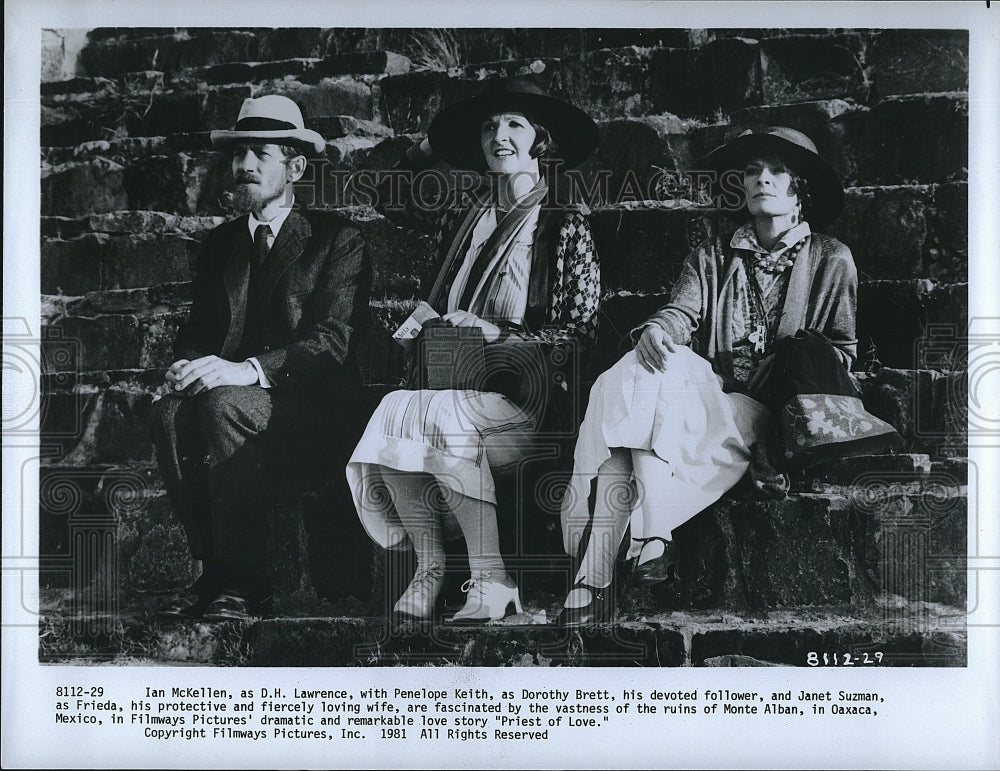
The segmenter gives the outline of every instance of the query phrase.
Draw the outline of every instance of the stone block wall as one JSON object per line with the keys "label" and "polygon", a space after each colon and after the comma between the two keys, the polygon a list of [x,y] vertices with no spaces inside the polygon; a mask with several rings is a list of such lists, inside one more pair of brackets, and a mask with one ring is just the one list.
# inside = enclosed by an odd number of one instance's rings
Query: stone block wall
{"label": "stone block wall", "polygon": [[[743,128],[781,123],[807,132],[847,185],[847,210],[828,230],[852,248],[860,271],[858,372],[869,409],[898,425],[910,452],[928,458],[923,468],[965,455],[964,364],[959,349],[967,321],[968,36],[949,30],[734,30],[119,29],[55,32],[45,37],[41,94],[41,284],[43,296],[44,463],[42,497],[43,581],[70,583],[78,570],[85,526],[118,534],[117,547],[97,560],[113,560],[125,587],[151,592],[176,587],[191,576],[182,541],[167,511],[144,421],[190,303],[191,270],[202,238],[224,218],[230,165],[211,151],[208,130],[231,125],[245,97],[283,93],[300,103],[307,122],[328,137],[327,160],[315,168],[301,195],[343,212],[364,230],[373,267],[372,318],[375,331],[362,366],[373,404],[399,375],[399,357],[387,334],[427,290],[434,257],[427,232],[385,219],[362,199],[337,189],[345,173],[390,167],[442,105],[476,91],[486,77],[523,74],[583,108],[600,122],[601,149],[582,169],[586,183],[607,182],[589,214],[605,279],[600,354],[610,364],[622,335],[663,301],[691,244],[706,225],[706,210],[687,200],[665,198],[655,184],[661,170],[680,170]],[[798,499],[763,519],[803,521],[801,539],[832,528],[828,564],[841,567],[827,590],[841,600],[865,595],[859,571],[879,569],[858,544],[870,542],[849,503]],[[718,512],[719,552],[736,565],[763,536],[736,514]],[[803,596],[749,568],[740,577],[739,596],[795,605]],[[927,360],[929,329],[937,350],[952,345],[956,355]],[[937,596],[957,603],[961,592],[946,581]],[[347,501],[339,500],[339,518],[353,521]],[[368,548],[364,538],[350,536],[350,550]],[[732,575],[712,591],[733,591]]]}

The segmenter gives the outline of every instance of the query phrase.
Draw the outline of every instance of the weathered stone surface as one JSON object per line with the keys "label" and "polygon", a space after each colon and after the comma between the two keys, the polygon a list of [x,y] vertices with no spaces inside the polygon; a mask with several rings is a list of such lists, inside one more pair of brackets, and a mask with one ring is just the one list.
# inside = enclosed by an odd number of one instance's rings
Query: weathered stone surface
{"label": "weathered stone surface", "polygon": [[328,75],[360,75],[364,74],[383,75],[398,75],[409,71],[411,67],[411,61],[406,56],[390,51],[373,51],[329,55],[324,61],[324,68]]}
{"label": "weathered stone surface", "polygon": [[588,218],[592,229],[596,248],[602,264],[602,288],[606,291],[626,290],[646,292],[660,291],[672,285],[679,272],[680,266],[692,247],[692,236],[701,231],[691,225],[705,212],[688,206],[674,206],[666,202],[648,202],[634,207],[627,204],[595,208]]}
{"label": "weathered stone surface", "polygon": [[870,597],[871,588],[856,580],[850,562],[854,545],[844,527],[843,500],[835,497],[799,496],[783,502],[759,502],[734,506],[729,511],[736,540],[735,552],[731,557],[750,608],[854,602],[863,605]]}
{"label": "weathered stone surface", "polygon": [[76,77],[64,80],[44,81],[40,84],[40,94],[44,96],[64,94],[84,93],[98,91],[106,85],[107,80],[102,78]]}
{"label": "weathered stone surface", "polygon": [[126,168],[124,181],[129,197],[130,209],[175,212],[182,214],[221,214],[223,193],[231,188],[231,167],[229,159],[217,153],[171,153],[138,157]]}
{"label": "weathered stone surface", "polygon": [[100,407],[100,414],[93,431],[94,444],[91,457],[86,462],[125,464],[138,461],[153,461],[154,457],[151,441],[147,426],[153,398],[149,393],[129,391],[111,388],[104,392]]}
{"label": "weathered stone surface", "polygon": [[901,187],[851,188],[847,191],[845,211],[825,230],[851,247],[860,274],[868,278],[909,278],[922,275],[923,257],[928,236],[927,218],[933,194],[930,186],[906,186]]}
{"label": "weathered stone surface", "polygon": [[[525,76],[537,82],[555,96],[565,99],[584,110],[594,119],[606,119],[642,115],[655,111],[649,97],[649,77],[652,49],[636,46],[591,51],[579,57],[567,57],[548,61],[537,59],[531,62],[488,64],[480,75],[498,76],[509,75]],[[604,73],[602,78],[593,78],[595,70]]]}
{"label": "weathered stone surface", "polygon": [[[934,410],[931,424],[919,426],[922,434],[939,441],[938,449],[944,454],[962,456],[967,454],[969,444],[995,435],[995,411],[991,405],[992,397],[988,389],[983,389],[978,378],[982,364],[970,366],[969,372],[962,371],[945,373],[935,384]],[[970,410],[969,385],[970,380],[976,383],[972,396]]]}
{"label": "weathered stone surface", "polygon": [[964,181],[942,185],[896,186],[848,188],[845,211],[825,230],[850,246],[862,276],[874,278],[909,278],[915,276],[955,282],[966,282],[968,278],[968,186]]}
{"label": "weathered stone surface", "polygon": [[224,221],[222,217],[181,216],[160,211],[131,210],[92,215],[84,219],[88,230],[101,233],[124,234],[154,234],[178,232],[191,234],[195,236],[202,235]]}
{"label": "weathered stone surface", "polygon": [[873,81],[873,90],[878,96],[967,90],[969,74],[969,32],[965,30],[879,30],[869,48],[866,59]]}
{"label": "weathered stone surface", "polygon": [[100,409],[102,395],[95,387],[79,387],[73,390],[54,392],[50,390],[42,392],[39,419],[39,442],[41,447],[52,448],[55,460],[62,460],[77,446],[92,421],[92,416],[95,411]]}
{"label": "weathered stone surface", "polygon": [[89,234],[71,240],[51,239],[44,239],[41,245],[40,260],[40,287],[42,293],[54,295],[80,295],[101,289],[101,265],[103,252],[110,239],[105,235]]}
{"label": "weathered stone surface", "polygon": [[70,95],[43,97],[41,145],[74,145],[89,141],[112,140],[124,137],[159,136],[176,133],[202,132],[232,124],[244,99],[252,94],[249,86],[232,86],[177,89],[137,82],[126,87],[110,87],[94,94]]}
{"label": "weathered stone surface", "polygon": [[968,97],[966,93],[949,93],[885,98],[871,108],[859,148],[859,176],[862,181],[871,184],[888,184],[922,182],[940,182],[968,178]]}
{"label": "weathered stone surface", "polygon": [[165,283],[191,280],[194,261],[199,243],[191,237],[170,235],[160,236],[140,232],[133,236],[112,238],[107,245],[102,260],[102,289],[116,289],[148,286]]}
{"label": "weathered stone surface", "polygon": [[350,115],[326,115],[312,117],[309,122],[309,126],[329,140],[347,137],[381,137],[392,136],[392,130],[378,121],[361,119]]}
{"label": "weathered stone surface", "polygon": [[592,205],[622,203],[626,201],[692,198],[693,191],[679,188],[680,179],[668,172],[694,169],[696,160],[715,145],[705,146],[706,133],[699,123],[667,114],[605,121],[599,124],[600,138],[597,150],[593,156],[567,176],[567,185],[572,181],[573,187],[566,193],[574,200],[583,200]]}
{"label": "weathered stone surface", "polygon": [[126,124],[129,136],[158,136],[166,134],[208,131],[232,125],[245,99],[252,95],[250,87],[240,85],[209,89],[203,92],[174,90],[152,95],[148,109],[139,114],[130,115]]}
{"label": "weathered stone surface", "polygon": [[852,185],[859,177],[857,154],[869,109],[844,99],[823,99],[786,104],[752,106],[735,112],[731,116],[732,126],[728,139],[748,128],[757,129],[774,125],[783,125],[802,131],[816,144],[819,154],[835,168],[845,185]]}
{"label": "weathered stone surface", "polygon": [[866,72],[858,55],[863,49],[865,40],[859,35],[794,35],[762,39],[760,44],[761,58],[761,89],[763,102],[793,102],[821,98],[857,98],[863,101],[867,98]]}
{"label": "weathered stone surface", "polygon": [[[868,663],[883,666],[965,666],[966,634],[963,624],[954,622],[933,605],[882,602],[882,609],[870,614],[844,613],[834,609],[791,611],[756,619],[693,613],[654,617],[644,622],[622,622],[595,630],[567,632],[542,623],[464,628],[435,626],[432,633],[390,629],[383,618],[362,616],[344,606],[299,602],[303,610],[295,616],[245,623],[164,623],[142,613],[122,613],[113,634],[80,634],[101,627],[99,616],[48,598],[41,622],[40,661],[66,664],[85,661],[178,662],[236,666],[759,666],[822,666],[822,652],[851,653],[857,667],[869,653]],[[72,622],[86,620],[73,631]]]}
{"label": "weathered stone surface", "polygon": [[87,233],[90,229],[85,219],[72,217],[42,215],[40,219],[40,234],[43,239],[55,239],[64,240],[76,238]]}
{"label": "weathered stone surface", "polygon": [[351,136],[326,141],[326,158],[327,168],[335,170],[352,170],[358,167],[358,160],[361,154],[371,150],[380,142],[380,138]]}
{"label": "weathered stone surface", "polygon": [[167,367],[175,360],[173,354],[174,342],[181,324],[187,319],[188,314],[186,310],[178,311],[157,312],[149,318],[144,321],[140,366],[148,369]]}
{"label": "weathered stone surface", "polygon": [[[60,319],[51,326],[59,329],[64,339],[71,340],[79,346],[81,367],[85,370],[125,369],[142,367],[141,352],[143,332],[139,320],[131,315],[92,317],[67,316]],[[56,370],[43,369],[49,373]]]}
{"label": "weathered stone surface", "polygon": [[941,429],[935,427],[934,415],[935,397],[935,382],[941,377],[940,373],[928,370],[895,369],[886,367],[873,376],[859,380],[866,410],[894,426],[904,439],[908,452],[936,454],[938,441],[941,437]]}
{"label": "weathered stone surface", "polygon": [[190,78],[211,84],[252,83],[290,77],[304,83],[316,83],[323,74],[319,67],[320,59],[294,58],[275,61],[253,62],[233,62],[188,70],[185,75]]}
{"label": "weathered stone surface", "polygon": [[931,461],[929,456],[925,454],[904,453],[895,455],[870,455],[840,458],[820,465],[806,471],[799,471],[792,476],[793,489],[822,494],[844,493],[861,478],[871,479],[876,475],[895,484],[918,483],[927,476],[931,469]]}
{"label": "weathered stone surface", "polygon": [[92,292],[85,296],[66,302],[62,313],[49,315],[50,320],[64,314],[90,316],[106,313],[127,313],[163,310],[187,306],[192,300],[191,284],[187,282],[180,282],[156,287]]}
{"label": "weathered stone surface", "polygon": [[[254,96],[265,94],[280,94],[293,99],[299,106],[307,123],[314,116],[348,115],[367,120],[375,119],[376,115],[373,95],[371,86],[347,77],[323,78],[315,85],[300,84],[292,80],[283,80],[262,84],[254,89]],[[220,123],[213,127],[231,125],[239,109],[239,105]]]}
{"label": "weathered stone surface", "polygon": [[83,163],[61,165],[43,171],[41,182],[41,212],[45,214],[76,216],[98,212],[114,211],[129,208],[124,182],[124,170],[122,166],[107,159],[97,159]]}
{"label": "weathered stone surface", "polygon": [[120,588],[124,593],[129,591],[161,593],[183,590],[195,580],[200,572],[198,565],[192,558],[183,529],[176,517],[168,498],[161,492],[154,492],[147,496],[142,505],[128,511],[119,518],[118,533],[120,577]]}
{"label": "weathered stone surface", "polygon": [[857,332],[859,341],[857,370],[865,370],[882,365],[893,367],[926,367],[942,369],[938,364],[921,364],[921,351],[928,346],[927,331],[933,327],[951,330],[953,343],[956,329],[963,330],[968,326],[967,284],[936,284],[928,280],[896,281],[864,281],[859,284],[858,299]]}
{"label": "weathered stone surface", "polygon": [[194,35],[186,30],[178,30],[172,34],[157,35],[135,39],[115,38],[92,42],[80,52],[79,64],[83,74],[104,76],[149,69],[154,66],[169,70],[234,61],[255,61],[258,46],[256,33],[248,31],[213,30]]}
{"label": "weathered stone surface", "polygon": [[[792,666],[808,666],[809,652],[818,653],[821,662],[823,653],[859,651],[853,655],[855,661],[863,660],[865,650],[883,653],[879,666],[966,666],[966,642],[964,633],[900,633],[885,625],[845,623],[841,628],[815,629],[807,625],[782,631],[760,630],[707,632],[695,634],[691,642],[691,661],[696,666],[722,655],[740,655]],[[868,657],[871,664],[877,663],[875,657]]]}
{"label": "weathered stone surface", "polygon": [[697,49],[662,49],[653,53],[650,77],[650,96],[654,111],[665,111],[684,116],[710,116],[718,110],[727,112],[762,102],[761,66],[759,44],[755,39],[735,38],[715,39]]}
{"label": "weathered stone surface", "polygon": [[422,71],[384,78],[379,85],[379,112],[384,123],[396,133],[426,133],[431,117],[446,105],[477,92],[481,86],[474,81],[450,77],[443,71]]}
{"label": "weathered stone surface", "polygon": [[928,220],[931,230],[931,238],[926,246],[923,275],[943,278],[947,277],[957,281],[968,281],[969,218],[968,185],[965,181],[934,186],[934,206],[928,213]]}
{"label": "weathered stone surface", "polygon": [[[277,619],[260,624],[255,641],[253,664],[257,666],[305,664],[335,666],[350,663],[384,666],[405,665],[409,666],[436,665],[445,662],[461,666],[602,666],[614,665],[679,666],[684,664],[684,645],[680,632],[653,624],[639,625],[624,624],[604,632],[568,633],[546,625],[511,627],[502,624],[480,628],[436,627],[433,635],[393,633],[381,619],[313,619],[306,621]],[[316,639],[326,642],[317,646]],[[323,651],[317,660],[317,650]]]}
{"label": "weathered stone surface", "polygon": [[372,271],[372,297],[411,298],[427,292],[425,284],[433,271],[436,259],[432,238],[425,232],[414,231],[399,225],[366,206],[340,208],[335,210],[362,229],[365,238]]}
{"label": "weathered stone surface", "polygon": [[291,27],[289,28],[265,29],[255,30],[258,44],[254,59],[258,61],[285,60],[297,57],[321,57],[325,54],[324,45],[324,30],[313,28]]}

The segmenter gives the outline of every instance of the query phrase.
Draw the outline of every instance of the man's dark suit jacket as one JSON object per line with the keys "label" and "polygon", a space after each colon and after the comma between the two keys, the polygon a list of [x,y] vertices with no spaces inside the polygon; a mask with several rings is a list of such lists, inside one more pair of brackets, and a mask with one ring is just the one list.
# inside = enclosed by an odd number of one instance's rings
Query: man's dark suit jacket
{"label": "man's dark suit jacket", "polygon": [[224,223],[210,233],[203,248],[194,285],[194,298],[190,318],[180,331],[175,344],[175,358],[193,359],[210,354],[237,361],[255,355],[273,388],[327,392],[345,384],[356,388],[359,382],[356,353],[359,338],[367,326],[370,272],[360,231],[337,214],[297,209],[289,214],[270,250],[264,281],[265,311],[259,321],[259,350],[248,350],[241,345],[247,322],[247,301],[252,243],[246,216]]}

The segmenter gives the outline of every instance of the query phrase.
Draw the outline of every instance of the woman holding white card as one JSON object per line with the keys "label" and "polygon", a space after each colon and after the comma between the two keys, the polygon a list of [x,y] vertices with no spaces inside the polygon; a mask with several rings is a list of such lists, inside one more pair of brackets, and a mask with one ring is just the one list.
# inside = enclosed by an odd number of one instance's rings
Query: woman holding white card
{"label": "woman holding white card", "polygon": [[[446,107],[431,122],[428,138],[406,153],[412,167],[428,166],[435,156],[457,168],[485,172],[493,184],[468,192],[438,222],[437,239],[443,261],[428,303],[439,317],[432,324],[458,330],[477,330],[487,355],[536,348],[547,356],[586,355],[595,341],[601,277],[589,226],[580,212],[555,205],[539,159],[558,159],[568,168],[581,162],[596,148],[597,127],[585,113],[519,78],[489,82],[479,94]],[[465,606],[450,619],[457,623],[481,623],[521,611],[518,590],[500,555],[494,476],[512,470],[532,452],[538,430],[559,411],[575,384],[522,379],[512,384],[514,389],[466,388],[403,390],[388,394],[378,406],[346,470],[358,513],[370,536],[384,548],[414,548],[418,565],[411,583],[393,608],[395,616],[422,621],[431,620],[444,583],[444,531],[457,523],[468,548],[470,573]]]}

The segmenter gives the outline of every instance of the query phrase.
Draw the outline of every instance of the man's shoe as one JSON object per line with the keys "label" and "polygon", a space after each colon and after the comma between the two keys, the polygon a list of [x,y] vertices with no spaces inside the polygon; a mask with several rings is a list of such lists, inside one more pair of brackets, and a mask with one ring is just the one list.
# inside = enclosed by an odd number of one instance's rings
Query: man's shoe
{"label": "man's shoe", "polygon": [[204,611],[209,604],[211,595],[207,597],[195,591],[189,592],[160,609],[157,613],[158,617],[171,620],[197,619],[201,618]]}
{"label": "man's shoe", "polygon": [[260,600],[252,600],[235,593],[223,593],[215,598],[205,609],[202,615],[203,619],[211,621],[245,621],[255,618],[265,618],[270,616],[272,611],[271,597]]}

